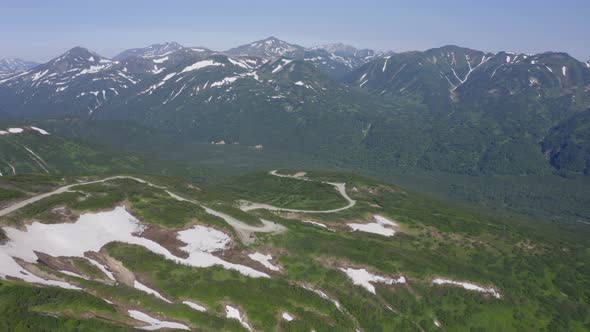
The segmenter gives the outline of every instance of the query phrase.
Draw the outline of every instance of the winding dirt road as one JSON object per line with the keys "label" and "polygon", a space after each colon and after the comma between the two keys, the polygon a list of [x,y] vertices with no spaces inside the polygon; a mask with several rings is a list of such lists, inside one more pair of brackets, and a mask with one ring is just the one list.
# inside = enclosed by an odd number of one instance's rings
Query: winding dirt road
{"label": "winding dirt road", "polygon": [[188,199],[178,195],[170,191],[165,187],[159,186],[142,179],[130,176],[124,176],[114,176],[99,180],[77,183],[60,187],[50,192],[31,197],[22,201],[13,204],[0,210],[0,217],[7,215],[24,207],[31,204],[54,195],[72,191],[73,188],[86,185],[100,183],[113,180],[122,179],[130,179],[160,189],[165,190],[168,195],[174,199],[181,201],[189,202],[203,207],[207,213],[214,215],[223,219],[234,228],[242,241],[246,244],[252,243],[255,239],[254,233],[279,233],[286,230],[285,226],[261,219],[263,226],[252,226],[230,216],[207,207],[193,200]]}
{"label": "winding dirt road", "polygon": [[[334,186],[338,193],[349,203],[344,207],[328,210],[307,210],[283,208],[261,203],[250,202],[244,200],[240,202],[240,210],[247,211],[258,209],[265,209],[270,211],[287,212],[292,212],[316,214],[335,213],[348,209],[356,205],[356,201],[349,197],[346,191],[346,183],[337,183],[322,181],[318,181],[322,183]],[[314,180],[304,177],[304,173],[299,173],[295,175],[291,175],[279,174],[276,169],[268,173],[273,176],[291,178],[303,181],[314,182]]]}

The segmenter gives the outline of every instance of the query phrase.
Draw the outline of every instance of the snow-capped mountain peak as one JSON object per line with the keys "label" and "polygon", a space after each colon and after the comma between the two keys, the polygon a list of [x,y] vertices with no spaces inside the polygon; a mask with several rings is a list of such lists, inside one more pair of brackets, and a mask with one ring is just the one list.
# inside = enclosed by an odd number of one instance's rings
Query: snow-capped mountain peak
{"label": "snow-capped mountain peak", "polygon": [[272,59],[284,56],[292,57],[295,54],[304,50],[303,46],[288,43],[275,37],[270,37],[260,40],[234,48],[225,52],[231,55],[245,55],[256,56],[268,59]]}
{"label": "snow-capped mountain peak", "polygon": [[128,49],[113,57],[113,59],[118,60],[123,60],[132,57],[140,57],[148,59],[162,57],[173,53],[180,50],[184,49],[185,47],[176,42],[167,42],[160,44],[153,44],[149,46],[141,48]]}
{"label": "snow-capped mountain peak", "polygon": [[43,66],[56,71],[65,71],[77,68],[86,68],[95,65],[106,65],[112,63],[113,61],[97,54],[82,47],[74,47],[62,55],[51,60]]}
{"label": "snow-capped mountain peak", "polygon": [[330,44],[320,45],[309,48],[309,50],[313,50],[322,49],[339,56],[352,56],[356,54],[359,50],[356,48],[352,46],[341,43],[332,43],[334,44]]}

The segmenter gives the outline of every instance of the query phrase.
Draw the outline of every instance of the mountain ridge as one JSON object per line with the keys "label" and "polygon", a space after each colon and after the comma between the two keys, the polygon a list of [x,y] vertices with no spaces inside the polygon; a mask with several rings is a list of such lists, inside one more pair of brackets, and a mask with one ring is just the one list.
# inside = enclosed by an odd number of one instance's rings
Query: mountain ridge
{"label": "mountain ridge", "polygon": [[[13,116],[40,116],[46,118],[77,117],[85,121],[105,120],[134,121],[144,126],[181,133],[186,140],[240,142],[253,146],[260,144],[301,152],[327,150],[354,155],[386,173],[387,163],[406,168],[435,169],[466,174],[549,174],[552,164],[544,158],[540,144],[551,128],[590,106],[590,68],[563,52],[551,52],[533,55],[502,52],[492,53],[451,45],[426,50],[389,54],[371,54],[358,62],[317,47],[313,49],[284,45],[275,37],[251,43],[256,52],[281,49],[270,58],[195,50],[176,44],[158,44],[134,50],[133,54],[116,61],[104,58],[91,51],[77,47],[27,72],[0,79],[0,111]],[[330,49],[354,52],[352,48],[338,44]],[[303,136],[305,144],[295,143]],[[473,138],[478,144],[467,144]]]}

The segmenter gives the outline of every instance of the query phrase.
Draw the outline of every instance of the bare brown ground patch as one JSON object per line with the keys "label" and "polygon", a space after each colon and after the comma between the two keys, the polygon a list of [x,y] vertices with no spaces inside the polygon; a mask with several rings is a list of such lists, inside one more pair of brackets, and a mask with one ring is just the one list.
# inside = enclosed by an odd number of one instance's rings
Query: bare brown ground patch
{"label": "bare brown ground patch", "polygon": [[143,231],[140,233],[135,233],[132,235],[136,236],[146,238],[155,242],[159,244],[171,252],[175,256],[183,258],[187,258],[189,255],[187,252],[180,249],[181,248],[188,245],[181,241],[177,238],[177,234],[178,230],[172,229],[167,228],[152,224],[147,224]]}
{"label": "bare brown ground patch", "polygon": [[[271,275],[277,275],[282,273],[283,269],[279,262],[279,256],[289,253],[284,249],[274,247],[270,245],[265,245],[249,251],[241,250],[237,248],[233,248],[229,250],[220,251],[213,254],[231,263],[248,266],[257,270],[262,271]],[[257,252],[265,255],[270,254],[272,257],[271,263],[279,268],[279,271],[274,271],[266,267],[259,262],[251,259],[248,255]]]}
{"label": "bare brown ground patch", "polygon": [[125,267],[123,263],[108,255],[103,248],[99,253],[90,251],[83,253],[88,257],[93,259],[106,266],[113,274],[117,282],[124,284],[128,286],[133,287],[135,279],[134,273]]}

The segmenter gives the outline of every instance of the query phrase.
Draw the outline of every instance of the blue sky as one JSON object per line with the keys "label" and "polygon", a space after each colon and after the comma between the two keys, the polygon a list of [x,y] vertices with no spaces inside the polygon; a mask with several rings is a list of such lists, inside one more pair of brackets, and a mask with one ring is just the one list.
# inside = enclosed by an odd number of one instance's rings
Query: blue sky
{"label": "blue sky", "polygon": [[282,1],[255,0],[241,1],[218,0],[196,1],[174,0],[118,0],[82,1],[50,0],[0,0],[0,57],[45,61],[78,44],[109,57],[127,48],[138,47],[166,41],[176,41],[187,46],[204,46],[217,50],[223,50],[272,35],[290,42],[308,46],[326,43],[343,42],[357,47],[399,51],[422,50],[449,44],[454,44],[492,52],[503,50],[532,53],[554,50],[567,52],[581,60],[590,60],[590,20],[587,15],[590,11],[590,1],[586,0],[496,0],[490,1],[470,0],[424,0],[402,1],[393,0],[331,1],[314,0]]}

